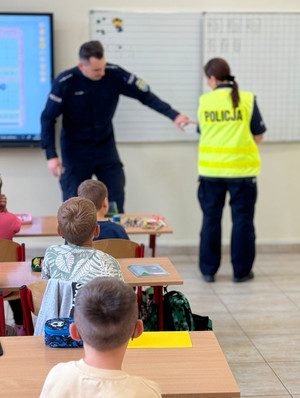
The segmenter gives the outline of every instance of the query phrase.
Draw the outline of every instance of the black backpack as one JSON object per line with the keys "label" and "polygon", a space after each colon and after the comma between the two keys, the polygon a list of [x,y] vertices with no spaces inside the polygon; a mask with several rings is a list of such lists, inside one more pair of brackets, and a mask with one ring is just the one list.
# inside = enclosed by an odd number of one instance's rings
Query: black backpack
{"label": "black backpack", "polygon": [[[167,331],[197,331],[212,330],[212,322],[208,316],[201,316],[192,313],[189,302],[182,292],[174,291],[166,292],[168,291],[165,287],[165,293],[163,297],[163,308],[164,330]],[[143,320],[145,331],[159,331],[158,320],[158,305],[154,303],[154,289],[151,287],[142,291],[139,318]]]}
{"label": "black backpack", "polygon": [[196,331],[212,330],[212,322],[208,316],[203,316],[197,315],[192,313],[190,305],[187,299],[182,292],[175,291],[171,291],[164,294],[163,301],[164,323],[164,331]]}

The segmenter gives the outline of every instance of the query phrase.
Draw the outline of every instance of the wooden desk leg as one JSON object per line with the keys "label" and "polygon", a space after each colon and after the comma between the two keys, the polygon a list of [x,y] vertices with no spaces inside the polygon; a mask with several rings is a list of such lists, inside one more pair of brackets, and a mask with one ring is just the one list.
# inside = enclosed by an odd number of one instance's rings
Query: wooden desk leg
{"label": "wooden desk leg", "polygon": [[163,331],[164,330],[163,313],[163,287],[161,286],[155,286],[154,289],[154,302],[158,303],[158,317],[159,327],[159,331]]}
{"label": "wooden desk leg", "polygon": [[149,235],[149,248],[152,249],[152,257],[155,257],[156,243],[156,234],[152,235]]}

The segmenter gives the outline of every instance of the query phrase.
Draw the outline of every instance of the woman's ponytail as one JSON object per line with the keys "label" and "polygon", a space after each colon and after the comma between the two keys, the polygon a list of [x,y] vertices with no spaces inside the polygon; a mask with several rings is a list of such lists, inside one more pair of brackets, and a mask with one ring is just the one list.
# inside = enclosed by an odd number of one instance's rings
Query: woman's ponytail
{"label": "woman's ponytail", "polygon": [[227,80],[231,81],[232,83],[232,89],[231,94],[233,106],[234,108],[238,107],[240,99],[239,94],[237,81],[236,83],[235,78],[236,77],[229,75]]}

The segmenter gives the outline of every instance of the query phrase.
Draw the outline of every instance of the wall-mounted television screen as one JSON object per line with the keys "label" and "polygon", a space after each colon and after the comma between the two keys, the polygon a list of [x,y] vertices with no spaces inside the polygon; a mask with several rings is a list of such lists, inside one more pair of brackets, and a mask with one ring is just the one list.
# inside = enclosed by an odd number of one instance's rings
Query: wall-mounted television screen
{"label": "wall-mounted television screen", "polygon": [[50,90],[53,77],[53,21],[52,14],[24,13],[0,13],[0,147],[9,147],[40,146],[40,116],[46,102],[47,96]]}

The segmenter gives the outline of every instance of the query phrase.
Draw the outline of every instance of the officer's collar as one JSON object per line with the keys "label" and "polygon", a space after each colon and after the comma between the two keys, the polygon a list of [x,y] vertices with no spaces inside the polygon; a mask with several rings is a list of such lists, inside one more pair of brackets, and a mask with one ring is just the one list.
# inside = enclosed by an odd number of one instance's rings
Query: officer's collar
{"label": "officer's collar", "polygon": [[232,85],[230,84],[221,84],[217,86],[216,89],[223,88],[232,88]]}

